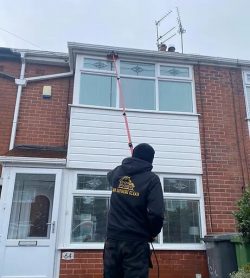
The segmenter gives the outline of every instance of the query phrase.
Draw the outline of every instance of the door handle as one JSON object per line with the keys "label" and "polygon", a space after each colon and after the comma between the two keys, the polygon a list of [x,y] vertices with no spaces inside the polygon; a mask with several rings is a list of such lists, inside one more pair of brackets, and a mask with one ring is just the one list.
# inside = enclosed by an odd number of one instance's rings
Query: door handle
{"label": "door handle", "polygon": [[52,223],[48,223],[46,224],[51,226],[51,233],[55,233],[55,229],[56,223],[55,221],[50,222]]}

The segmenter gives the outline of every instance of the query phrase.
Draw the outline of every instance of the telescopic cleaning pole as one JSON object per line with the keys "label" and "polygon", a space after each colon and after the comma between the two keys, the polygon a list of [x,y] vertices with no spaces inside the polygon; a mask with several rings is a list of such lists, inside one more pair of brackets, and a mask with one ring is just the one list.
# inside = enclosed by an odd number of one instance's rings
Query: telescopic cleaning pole
{"label": "telescopic cleaning pole", "polygon": [[118,73],[117,66],[116,62],[119,57],[118,58],[118,54],[113,51],[111,51],[107,56],[108,59],[113,61],[118,85],[119,95],[119,102],[122,109],[123,114],[122,114],[124,118],[127,135],[128,141],[128,145],[132,156],[133,150],[133,145],[132,143],[130,131],[127,116],[125,106],[125,102],[123,93],[121,83],[120,77]]}

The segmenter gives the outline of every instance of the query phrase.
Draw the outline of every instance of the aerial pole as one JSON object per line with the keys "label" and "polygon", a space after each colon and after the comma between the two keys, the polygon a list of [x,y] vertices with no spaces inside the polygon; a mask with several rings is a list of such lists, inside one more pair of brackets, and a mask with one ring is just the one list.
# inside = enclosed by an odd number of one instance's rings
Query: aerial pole
{"label": "aerial pole", "polygon": [[179,11],[178,7],[176,7],[177,13],[178,30],[179,35],[180,34],[181,39],[181,43],[182,55],[183,53],[183,34],[187,31],[183,28],[182,24]]}

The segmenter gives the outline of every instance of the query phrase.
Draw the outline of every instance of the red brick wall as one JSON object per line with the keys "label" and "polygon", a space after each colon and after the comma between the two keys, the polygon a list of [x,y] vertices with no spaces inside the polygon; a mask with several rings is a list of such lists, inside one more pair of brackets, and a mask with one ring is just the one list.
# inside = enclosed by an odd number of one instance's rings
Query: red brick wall
{"label": "red brick wall", "polygon": [[[59,79],[55,79],[33,82],[28,82],[27,86],[23,89],[21,101],[15,144],[17,145],[26,144],[31,145],[54,146],[66,146],[68,138],[69,112],[68,103],[71,103],[72,97],[72,90],[73,82],[72,78],[61,78]],[[39,65],[32,65],[27,65],[26,72],[26,77],[30,76],[45,75],[69,71],[69,69],[60,67]],[[52,86],[52,97],[48,99],[43,99],[42,94],[43,86]]]}
{"label": "red brick wall", "polygon": [[246,114],[242,81],[241,70],[209,66],[195,66],[195,77],[196,97],[198,112],[200,114],[199,121],[200,125],[203,172],[203,184],[205,201],[207,228],[208,233],[215,232],[231,232],[235,231],[235,222],[232,213],[235,209],[235,205],[242,192],[242,186],[248,183],[249,179],[248,170],[248,163],[246,153],[249,153],[249,138],[247,124],[245,120]]}
{"label": "red brick wall", "polygon": [[[12,124],[15,106],[16,98],[17,87],[12,79],[11,81],[5,77],[0,77],[0,156],[7,152],[9,147]],[[0,71],[12,76],[19,78],[20,70],[20,65],[18,62],[14,62],[0,61]]]}
{"label": "red brick wall", "polygon": [[[14,112],[16,99],[17,86],[15,85],[14,80],[12,80],[2,76],[0,76],[0,155],[5,154],[9,148],[12,125]],[[0,61],[0,72],[10,75],[16,78],[19,78],[20,72],[20,65],[18,62],[10,61]],[[2,168],[0,164],[0,177],[1,175]]]}
{"label": "red brick wall", "polygon": [[[202,274],[202,278],[208,278],[207,264],[206,259],[206,255],[204,251],[157,251],[157,256],[160,266],[160,278],[191,278],[195,277],[195,274],[198,273]],[[74,260],[61,260],[60,271],[60,278],[102,278],[103,269],[102,258],[102,251],[97,251],[71,250],[76,253],[74,255]],[[152,261],[154,266],[153,270],[150,270],[149,278],[157,278],[157,267],[154,256],[152,253]]]}
{"label": "red brick wall", "polygon": [[[201,141],[201,145],[203,172],[203,187],[205,199],[205,206],[207,230],[208,233],[215,233],[232,232],[236,231],[234,218],[232,214],[236,207],[236,202],[242,193],[242,187],[249,182],[249,158],[250,150],[248,129],[246,119],[246,115],[245,104],[242,81],[241,70],[210,66],[196,66],[194,70],[195,74],[195,83],[197,107],[199,118]],[[183,277],[189,278],[194,277],[195,273],[201,273],[203,278],[208,277],[206,257],[206,253],[201,251],[157,251],[162,277],[176,278]],[[76,257],[74,261],[61,261],[61,269],[60,278],[66,277],[82,277],[80,276],[95,278],[102,277],[102,261],[100,252],[90,251],[77,251],[75,255]],[[150,274],[151,278],[156,277],[156,267]]]}

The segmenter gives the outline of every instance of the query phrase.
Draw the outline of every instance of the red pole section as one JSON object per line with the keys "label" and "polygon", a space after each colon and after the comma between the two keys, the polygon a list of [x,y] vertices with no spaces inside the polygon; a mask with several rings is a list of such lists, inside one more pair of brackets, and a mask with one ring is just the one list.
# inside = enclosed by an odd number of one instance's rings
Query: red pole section
{"label": "red pole section", "polygon": [[130,149],[132,156],[133,150],[133,145],[132,143],[130,131],[127,117],[125,107],[125,102],[123,93],[121,84],[120,77],[119,77],[117,68],[115,55],[113,54],[112,58],[113,58],[114,65],[117,79],[118,84],[119,96],[119,101],[123,111],[123,113],[126,129],[128,140],[128,145]]}

